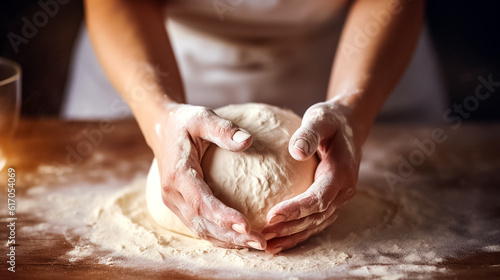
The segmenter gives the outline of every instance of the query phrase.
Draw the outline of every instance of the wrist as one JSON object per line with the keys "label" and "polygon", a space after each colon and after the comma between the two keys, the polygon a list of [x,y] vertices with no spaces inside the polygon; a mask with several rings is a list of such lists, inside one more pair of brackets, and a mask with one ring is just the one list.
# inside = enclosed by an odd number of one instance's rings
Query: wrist
{"label": "wrist", "polygon": [[146,142],[156,155],[160,144],[164,141],[164,137],[171,113],[175,107],[180,106],[181,104],[171,100],[165,95],[159,95],[155,96],[152,94],[143,100],[140,105],[132,108],[135,117],[139,125]]}
{"label": "wrist", "polygon": [[373,108],[368,109],[363,106],[362,98],[356,92],[348,95],[339,95],[326,101],[332,106],[330,107],[338,113],[340,112],[345,118],[346,125],[352,130],[352,139],[357,151],[360,150],[369,134],[377,113],[372,111]]}

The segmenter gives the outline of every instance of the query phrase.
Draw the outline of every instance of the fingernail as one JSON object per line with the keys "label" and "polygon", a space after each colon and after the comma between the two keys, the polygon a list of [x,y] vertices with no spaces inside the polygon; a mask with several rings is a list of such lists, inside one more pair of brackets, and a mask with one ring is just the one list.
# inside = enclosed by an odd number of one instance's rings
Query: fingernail
{"label": "fingernail", "polygon": [[241,234],[247,234],[247,233],[244,226],[240,224],[233,224],[232,227],[233,230]]}
{"label": "fingernail", "polygon": [[269,240],[274,238],[278,235],[275,233],[267,233],[263,234],[263,235],[266,240]]}
{"label": "fingernail", "polygon": [[282,251],[283,249],[283,247],[276,247],[272,252],[273,255],[278,253]]}
{"label": "fingernail", "polygon": [[282,214],[279,214],[275,216],[270,219],[269,223],[271,224],[275,224],[286,220],[287,217],[286,216]]}
{"label": "fingernail", "polygon": [[247,243],[247,245],[255,249],[259,250],[263,250],[263,248],[259,242],[251,241]]}
{"label": "fingernail", "polygon": [[240,143],[248,139],[251,135],[245,131],[239,130],[233,135],[232,140],[238,143]]}
{"label": "fingernail", "polygon": [[309,144],[303,139],[300,138],[296,140],[294,144],[294,147],[300,150],[305,153],[308,153],[309,151]]}

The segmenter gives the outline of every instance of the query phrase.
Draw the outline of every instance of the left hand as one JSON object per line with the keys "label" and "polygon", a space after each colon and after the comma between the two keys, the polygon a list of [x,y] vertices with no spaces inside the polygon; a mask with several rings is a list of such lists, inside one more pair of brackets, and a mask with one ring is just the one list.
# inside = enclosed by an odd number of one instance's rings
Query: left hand
{"label": "left hand", "polygon": [[317,152],[320,161],[315,173],[315,181],[305,192],[291,199],[282,202],[271,208],[267,215],[268,224],[261,232],[267,240],[266,252],[274,254],[292,247],[319,232],[335,221],[340,210],[350,198],[354,196],[357,180],[361,153],[360,148],[355,146],[353,139],[353,128],[350,114],[351,110],[345,106],[337,104],[334,100],[318,103],[309,108],[304,115],[301,126],[290,139],[289,146],[289,152],[294,159],[302,161],[307,160]]}

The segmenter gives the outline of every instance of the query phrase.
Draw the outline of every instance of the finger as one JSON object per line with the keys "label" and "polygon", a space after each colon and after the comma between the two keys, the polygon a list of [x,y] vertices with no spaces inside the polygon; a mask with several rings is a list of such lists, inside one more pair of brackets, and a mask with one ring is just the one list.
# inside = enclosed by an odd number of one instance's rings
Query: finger
{"label": "finger", "polygon": [[320,140],[320,135],[309,127],[302,126],[294,133],[289,142],[289,152],[292,157],[297,160],[302,161],[309,159],[316,151],[318,147]]}
{"label": "finger", "polygon": [[332,186],[333,182],[333,176],[330,174],[324,174],[319,177],[305,192],[295,197],[280,203],[270,209],[267,215],[267,220],[269,224],[275,224],[280,222],[289,221],[302,218],[312,214],[326,211],[337,195],[339,188]]}
{"label": "finger", "polygon": [[198,236],[215,244],[219,246],[228,248],[248,247],[253,248],[259,250],[264,250],[266,247],[266,242],[264,238],[259,234],[255,232],[251,232],[250,234],[241,234],[226,228],[221,227],[209,220],[199,216],[197,216],[192,219],[191,223],[195,229]]}
{"label": "finger", "polygon": [[282,251],[293,247],[297,245],[297,244],[306,240],[311,236],[321,231],[331,224],[337,219],[338,215],[339,214],[335,213],[317,227],[309,229],[303,231],[290,236],[283,237],[274,239],[268,241],[266,249],[266,253],[276,254]]}
{"label": "finger", "polygon": [[227,206],[214,196],[212,192],[199,173],[192,169],[190,172],[183,172],[183,177],[180,182],[178,190],[182,197],[184,202],[188,205],[195,215],[204,217],[218,225],[235,231],[242,234],[248,234],[251,228],[250,224],[246,218],[241,213],[234,209]]}
{"label": "finger", "polygon": [[[175,204],[177,203],[172,203],[172,201],[180,201],[184,198],[177,192],[176,191],[177,195],[167,194],[163,192],[162,193],[162,199],[164,203],[182,222],[190,231],[196,234],[193,227],[192,226],[191,222],[191,218],[189,218],[193,216],[193,213],[188,211],[181,211],[177,205]],[[185,208],[184,206],[184,210],[186,210]]]}
{"label": "finger", "polygon": [[250,239],[252,238],[240,239],[236,237],[232,237],[231,239],[237,241],[228,241],[220,240],[211,236],[208,236],[204,239],[219,247],[232,249],[245,248],[250,248],[258,250],[265,250],[267,242],[266,244],[265,240],[260,242]]}
{"label": "finger", "polygon": [[302,161],[309,159],[317,150],[321,140],[333,134],[333,132],[331,128],[333,120],[330,119],[323,106],[313,106],[307,110],[299,128],[292,136],[289,142],[289,153],[294,159]]}
{"label": "finger", "polygon": [[267,244],[262,235],[252,230],[249,234],[242,234],[218,225],[204,217],[198,216],[193,212],[191,207],[185,203],[182,203],[176,206],[169,207],[181,220],[197,237],[211,242],[218,246],[228,248],[248,247],[260,250],[264,250]]}
{"label": "finger", "polygon": [[266,226],[262,231],[263,236],[268,240],[278,237],[289,236],[301,232],[310,228],[316,227],[321,224],[331,216],[338,208],[337,204],[333,201],[326,211],[310,215],[303,218],[287,222],[280,223]]}
{"label": "finger", "polygon": [[198,127],[198,136],[206,140],[211,142],[224,149],[232,151],[242,151],[251,146],[253,139],[250,133],[245,130],[238,127],[237,125],[230,121],[222,118],[217,115],[211,110],[206,110]]}

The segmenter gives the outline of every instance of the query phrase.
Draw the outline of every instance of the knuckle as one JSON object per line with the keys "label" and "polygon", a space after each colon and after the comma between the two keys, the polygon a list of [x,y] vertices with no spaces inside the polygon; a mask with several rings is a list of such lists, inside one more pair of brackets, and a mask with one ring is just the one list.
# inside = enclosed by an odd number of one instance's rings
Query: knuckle
{"label": "knuckle", "polygon": [[304,118],[306,118],[309,120],[317,122],[318,121],[323,121],[327,119],[328,119],[329,115],[328,113],[321,104],[316,104],[312,106],[306,111]]}
{"label": "knuckle", "polygon": [[347,189],[345,195],[346,199],[350,199],[350,198],[354,197],[357,192],[357,191],[355,187],[352,187]]}
{"label": "knuckle", "polygon": [[322,213],[319,218],[320,219],[316,219],[314,222],[315,225],[318,226],[330,217],[331,213]]}
{"label": "knuckle", "polygon": [[321,219],[316,215],[310,215],[304,219],[304,222],[300,224],[299,228],[298,226],[298,231],[303,231],[313,227],[317,226],[318,222]]}
{"label": "knuckle", "polygon": [[206,239],[209,238],[209,232],[202,218],[198,216],[195,216],[190,222],[191,225],[190,226],[192,231],[195,235],[197,237],[202,239]]}
{"label": "knuckle", "polygon": [[214,134],[220,137],[227,134],[231,129],[232,127],[232,122],[228,121],[229,120],[220,119],[216,124],[214,130]]}
{"label": "knuckle", "polygon": [[231,235],[226,241],[227,244],[228,242],[228,245],[232,246],[239,247],[241,246],[243,242],[239,238],[234,235]]}
{"label": "knuckle", "polygon": [[166,195],[170,195],[174,193],[175,189],[175,184],[176,178],[177,176],[175,172],[170,172],[164,175],[164,179],[161,185],[161,189],[164,194]]}
{"label": "knuckle", "polygon": [[162,192],[167,196],[170,196],[173,192],[173,190],[172,185],[168,184],[164,184],[166,185],[162,185],[161,190],[162,188]]}
{"label": "knuckle", "polygon": [[161,186],[163,192],[166,193],[173,193],[176,189],[176,182],[178,181],[179,175],[180,175],[178,171],[172,171],[174,172],[169,172],[165,173],[162,177],[162,181]]}
{"label": "knuckle", "polygon": [[205,107],[199,106],[196,107],[197,115],[201,117],[205,117],[205,118],[215,114],[213,110]]}
{"label": "knuckle", "polygon": [[197,238],[204,239],[204,240],[208,238],[209,236],[208,231],[205,229],[201,229],[194,227],[193,228],[193,232]]}
{"label": "knuckle", "polygon": [[339,127],[339,123],[343,123],[346,121],[343,113],[338,110],[330,105],[323,103],[317,103],[309,108],[304,115],[304,123],[308,125],[316,134],[329,135],[337,128]]}
{"label": "knuckle", "polygon": [[208,116],[215,115],[217,114],[211,109],[206,107],[202,107],[203,112]]}
{"label": "knuckle", "polygon": [[307,126],[303,126],[300,130],[298,137],[300,137],[314,140],[314,139],[319,137],[319,135],[317,131],[311,126],[309,125],[305,125]]}
{"label": "knuckle", "polygon": [[211,116],[215,115],[214,111],[208,108],[201,106],[193,106],[189,108],[190,112],[188,116],[187,114],[187,117],[194,121],[199,121],[203,122],[207,120],[206,119],[211,117]]}
{"label": "knuckle", "polygon": [[292,226],[283,226],[285,227],[281,227],[278,231],[280,234],[280,236],[288,236],[292,234],[293,228]]}
{"label": "knuckle", "polygon": [[317,210],[317,212],[323,212],[328,209],[329,204],[324,197],[324,196],[316,192],[314,192],[311,196],[311,205],[310,205],[312,208]]}
{"label": "knuckle", "polygon": [[198,197],[200,196],[193,196],[195,197],[191,197],[187,202],[189,206],[190,206],[192,210],[196,215],[200,215],[202,206],[202,202],[201,198]]}
{"label": "knuckle", "polygon": [[166,184],[161,186],[161,198],[164,204],[171,210],[174,209],[171,207],[176,207],[177,204],[178,206],[178,192],[173,184]]}
{"label": "knuckle", "polygon": [[224,129],[228,131],[229,130],[233,129],[235,126],[231,121],[224,119],[221,118],[219,122],[219,126]]}

